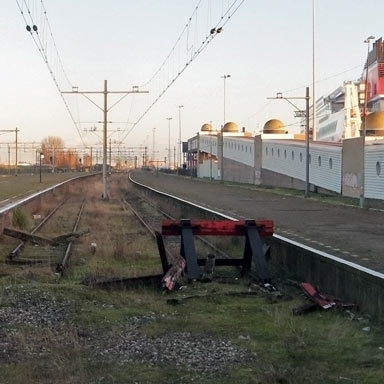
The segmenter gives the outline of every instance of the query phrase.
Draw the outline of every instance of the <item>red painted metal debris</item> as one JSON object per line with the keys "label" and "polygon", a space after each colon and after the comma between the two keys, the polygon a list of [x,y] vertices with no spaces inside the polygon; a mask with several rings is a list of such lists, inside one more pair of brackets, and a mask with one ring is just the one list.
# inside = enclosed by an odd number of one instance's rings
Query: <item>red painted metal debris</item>
{"label": "red painted metal debris", "polygon": [[321,308],[326,310],[336,306],[336,303],[333,298],[327,296],[318,292],[314,286],[309,283],[305,282],[304,282],[300,284],[300,285],[304,292],[309,298],[312,301],[318,306]]}

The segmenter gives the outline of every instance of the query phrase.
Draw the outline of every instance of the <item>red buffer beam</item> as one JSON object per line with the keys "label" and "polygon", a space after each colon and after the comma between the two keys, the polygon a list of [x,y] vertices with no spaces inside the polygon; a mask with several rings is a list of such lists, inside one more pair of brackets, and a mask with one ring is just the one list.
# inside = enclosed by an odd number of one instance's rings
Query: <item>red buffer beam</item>
{"label": "red buffer beam", "polygon": [[[187,220],[192,227],[193,235],[206,236],[244,236],[245,232],[244,228],[255,223],[261,237],[265,237],[272,236],[274,232],[274,222],[271,220],[242,220],[238,221],[224,220],[216,221],[218,220]],[[181,230],[183,226],[183,221],[170,220],[162,221],[162,235],[167,236],[176,236],[181,234]]]}

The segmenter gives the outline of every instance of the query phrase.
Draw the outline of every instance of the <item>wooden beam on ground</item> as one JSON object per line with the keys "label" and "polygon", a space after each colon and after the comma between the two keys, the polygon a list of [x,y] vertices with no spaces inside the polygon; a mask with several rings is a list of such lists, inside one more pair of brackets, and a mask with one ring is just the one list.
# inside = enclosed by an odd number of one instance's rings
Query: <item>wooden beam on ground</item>
{"label": "wooden beam on ground", "polygon": [[52,245],[54,242],[50,239],[40,236],[17,230],[5,227],[3,231],[3,234],[11,237],[16,238],[25,242],[29,242],[35,244],[41,245],[42,246],[48,245]]}

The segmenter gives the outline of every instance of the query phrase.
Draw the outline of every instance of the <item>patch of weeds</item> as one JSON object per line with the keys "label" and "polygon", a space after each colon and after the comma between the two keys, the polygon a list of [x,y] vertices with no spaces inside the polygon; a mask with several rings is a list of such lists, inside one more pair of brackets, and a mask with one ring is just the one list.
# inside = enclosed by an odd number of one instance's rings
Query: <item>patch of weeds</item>
{"label": "patch of weeds", "polygon": [[12,220],[12,224],[13,226],[23,230],[29,228],[30,224],[30,219],[28,215],[22,207],[17,207],[13,212]]}

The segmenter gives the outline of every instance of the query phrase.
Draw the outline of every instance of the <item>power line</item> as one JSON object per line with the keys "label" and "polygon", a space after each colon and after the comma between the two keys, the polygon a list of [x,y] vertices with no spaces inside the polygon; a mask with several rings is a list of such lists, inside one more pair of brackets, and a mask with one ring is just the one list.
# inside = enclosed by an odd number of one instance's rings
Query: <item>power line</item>
{"label": "power line", "polygon": [[[205,36],[200,44],[185,61],[181,68],[179,67],[175,75],[172,73],[171,79],[168,78],[165,86],[161,87],[161,73],[168,62],[168,70],[170,65],[169,62],[173,56],[176,48],[182,40],[183,36],[186,40],[187,44],[186,50],[187,54],[191,51],[193,46],[188,49],[189,37],[189,32],[190,31],[194,17],[197,21],[197,13],[202,1],[203,0],[199,0],[191,16],[190,16],[186,25],[177,39],[176,42],[158,69],[150,79],[142,85],[146,86],[157,81],[159,82],[159,92],[155,94],[155,98],[139,117],[133,125],[123,137],[122,142],[130,134],[144,117],[168,90],[188,67],[206,48],[211,41],[219,34],[223,31],[224,27],[245,1],[246,0],[234,0],[227,8],[225,12],[223,11],[218,21],[205,32]],[[198,27],[197,22],[196,23],[196,32]]]}
{"label": "power line", "polygon": [[[356,69],[361,67],[361,66],[365,64],[360,64],[355,66],[338,73],[331,75],[325,78],[320,79],[315,82],[315,84],[318,84],[337,77]],[[309,85],[307,84],[294,88],[287,90],[281,92],[283,93],[287,93],[303,89],[307,87]]]}
{"label": "power line", "polygon": [[[40,38],[39,29],[34,19],[26,0],[22,0],[25,6],[32,25],[32,27],[28,22],[26,16],[25,18],[24,7],[20,4],[19,0],[16,0],[17,5],[23,18],[26,25],[26,29],[30,34],[40,54],[44,61],[54,83],[58,91],[68,113],[77,130],[79,136],[84,146],[87,146],[81,134],[81,131],[74,117],[66,100],[61,92],[61,86],[60,88],[58,77],[57,77],[48,57],[48,44]],[[46,9],[45,8],[42,0],[41,1],[41,8],[44,14],[44,19],[47,24],[49,31],[50,35],[52,39],[55,53],[63,74],[66,80],[71,87],[73,87],[64,69],[53,35],[49,22]],[[45,26],[44,21],[42,28],[44,32]]]}

